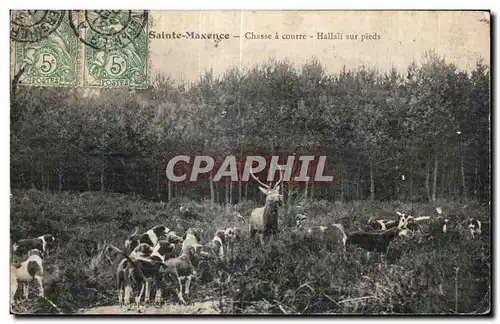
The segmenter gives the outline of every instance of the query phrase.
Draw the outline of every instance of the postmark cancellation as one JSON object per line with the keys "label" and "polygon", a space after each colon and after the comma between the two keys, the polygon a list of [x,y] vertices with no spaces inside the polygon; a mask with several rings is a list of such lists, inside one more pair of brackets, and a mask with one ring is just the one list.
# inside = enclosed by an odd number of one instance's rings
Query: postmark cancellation
{"label": "postmark cancellation", "polygon": [[19,10],[11,12],[11,79],[22,71],[17,84],[36,86],[69,86],[145,88],[148,83],[148,11],[116,10],[89,10],[85,11],[43,10]]}
{"label": "postmark cancellation", "polygon": [[13,12],[11,16],[11,48],[13,56],[12,63],[12,71],[14,75],[23,70],[18,82],[23,85],[46,86],[77,86],[78,42],[76,38],[71,36],[71,29],[65,12],[61,10],[26,10]]}

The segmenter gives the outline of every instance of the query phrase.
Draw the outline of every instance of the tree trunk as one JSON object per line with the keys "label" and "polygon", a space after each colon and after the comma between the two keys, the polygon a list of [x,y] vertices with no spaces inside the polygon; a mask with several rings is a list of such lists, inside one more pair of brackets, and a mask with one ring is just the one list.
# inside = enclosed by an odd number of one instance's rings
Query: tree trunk
{"label": "tree trunk", "polygon": [[34,176],[35,178],[34,174],[34,170],[36,170],[36,169],[33,165],[32,163],[32,166],[30,168],[30,184],[32,189],[36,189],[35,181]]}
{"label": "tree trunk", "polygon": [[359,164],[360,166],[359,160],[358,158],[358,169],[356,175],[356,182],[358,183],[355,183],[356,187],[356,200],[359,201],[360,199],[360,191],[361,177],[361,173],[359,169]]}
{"label": "tree trunk", "polygon": [[285,209],[288,213],[290,210],[290,183],[289,181],[286,185],[287,189],[285,193],[285,185],[283,185],[283,203],[285,207]]}
{"label": "tree trunk", "polygon": [[46,181],[46,191],[49,192],[50,190],[51,175],[49,174],[47,174]]}
{"label": "tree trunk", "polygon": [[42,191],[46,192],[47,190],[46,180],[45,175],[43,169],[41,173],[41,181]]}
{"label": "tree trunk", "polygon": [[306,201],[307,201],[308,195],[308,180],[306,180],[305,185],[305,191],[304,196]]}
{"label": "tree trunk", "polygon": [[227,182],[230,182],[226,180],[225,193],[225,204],[226,206],[229,202],[229,183]]}
{"label": "tree trunk", "polygon": [[479,160],[475,159],[474,164],[474,197],[477,198],[477,188],[478,170],[478,161]]}
{"label": "tree trunk", "polygon": [[172,186],[171,182],[167,177],[167,200],[169,203],[172,199]]}
{"label": "tree trunk", "polygon": [[87,185],[87,191],[91,191],[91,185],[90,172],[88,172],[86,173]]}
{"label": "tree trunk", "polygon": [[465,172],[464,167],[464,161],[463,152],[461,155],[461,168],[462,186],[462,193],[464,198],[467,199],[467,188]]}
{"label": "tree trunk", "polygon": [[375,200],[375,194],[374,181],[373,166],[373,162],[370,162],[370,200],[373,201]]}
{"label": "tree trunk", "polygon": [[214,187],[215,189],[215,201],[218,205],[220,203],[219,186],[219,182],[216,182]]}
{"label": "tree trunk", "polygon": [[[453,170],[450,174],[449,172],[445,177],[444,172],[442,176],[443,180],[447,177],[448,197],[449,200],[453,195],[457,194],[455,191],[455,186],[453,185],[453,181],[455,178],[455,177]],[[444,192],[443,190],[442,196],[445,197]],[[459,196],[458,194],[457,196]]]}
{"label": "tree trunk", "polygon": [[238,182],[239,188],[238,202],[241,202],[242,201],[243,193],[243,184],[241,180],[240,178]]}
{"label": "tree trunk", "polygon": [[156,182],[155,191],[158,199],[161,200],[160,184],[161,172],[161,170],[159,173],[157,169],[156,176]]}
{"label": "tree trunk", "polygon": [[101,169],[100,178],[100,191],[105,191],[104,174],[104,169]]}
{"label": "tree trunk", "polygon": [[358,184],[359,190],[359,196],[358,200],[364,200],[364,181],[361,173],[360,171],[359,186]]}
{"label": "tree trunk", "polygon": [[58,191],[60,192],[62,191],[62,187],[63,177],[62,172],[58,172]]}
{"label": "tree trunk", "polygon": [[430,202],[432,201],[431,197],[430,184],[430,160],[427,161],[426,172],[426,176],[425,183],[428,200]]}
{"label": "tree trunk", "polygon": [[[411,156],[410,162],[408,179],[409,185],[409,196],[411,204],[413,204],[414,196],[414,168],[413,170],[414,164],[414,156],[413,151],[414,153],[413,145],[411,145],[410,148],[410,154],[411,152],[410,158]],[[407,192],[408,194],[408,189]]]}
{"label": "tree trunk", "polygon": [[435,153],[434,158],[434,167],[433,182],[432,201],[434,203],[436,202],[437,186],[438,168],[438,153]]}
{"label": "tree trunk", "polygon": [[213,204],[215,201],[215,196],[213,179],[212,173],[210,172],[209,176],[210,194],[210,200]]}
{"label": "tree trunk", "polygon": [[313,199],[314,195],[314,181],[315,180],[311,181],[310,196],[311,199]]}
{"label": "tree trunk", "polygon": [[135,172],[135,188],[133,188],[133,191],[134,195],[137,193],[141,192],[140,179],[141,174],[139,172],[137,168],[136,167],[134,174]]}
{"label": "tree trunk", "polygon": [[282,202],[285,209],[285,210],[289,210],[287,208],[287,199],[286,183],[282,183],[281,188],[281,192],[283,200]]}
{"label": "tree trunk", "polygon": [[340,188],[341,186],[340,190],[341,188],[340,196],[340,200],[343,204],[345,195],[344,187],[345,179],[345,174],[342,170],[341,183],[341,184]]}
{"label": "tree trunk", "polygon": [[244,199],[247,200],[248,198],[248,183],[245,183]]}
{"label": "tree trunk", "polygon": [[232,207],[233,201],[233,183],[230,179],[229,182],[229,205],[231,205]]}
{"label": "tree trunk", "polygon": [[291,198],[292,190],[290,186],[290,182],[288,182],[287,187],[288,187],[287,190],[287,211],[290,211],[292,207],[291,204]]}

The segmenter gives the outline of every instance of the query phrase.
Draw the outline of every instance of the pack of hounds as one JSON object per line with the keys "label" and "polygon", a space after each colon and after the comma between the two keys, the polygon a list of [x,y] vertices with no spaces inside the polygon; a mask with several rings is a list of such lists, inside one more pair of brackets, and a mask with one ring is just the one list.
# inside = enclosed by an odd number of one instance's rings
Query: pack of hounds
{"label": "pack of hounds", "polygon": [[[123,249],[107,244],[107,251],[115,251],[122,255],[116,271],[119,305],[124,306],[131,305],[132,296],[138,308],[144,295],[144,304],[150,304],[150,292],[152,285],[156,288],[154,304],[161,305],[163,293],[168,286],[174,286],[179,303],[187,304],[184,297],[189,295],[190,286],[197,273],[199,263],[202,259],[214,263],[220,277],[235,245],[244,238],[242,228],[234,227],[216,231],[211,241],[202,243],[197,228],[188,228],[182,237],[171,229],[163,225],[157,225],[142,233],[138,233],[138,228],[125,240]],[[308,216],[301,214],[296,215],[296,230],[314,237],[330,234],[336,235],[343,246],[354,245],[369,251],[386,252],[391,241],[398,237],[408,237],[419,231],[418,222],[427,221],[439,232],[447,232],[450,223],[448,218],[442,216],[442,209],[436,208],[438,216],[427,216],[415,217],[395,211],[396,219],[370,219],[366,225],[366,230],[345,231],[341,224],[308,226]],[[13,301],[17,288],[22,285],[24,298],[28,299],[28,285],[35,282],[38,286],[38,295],[44,297],[43,281],[44,273],[43,261],[48,255],[56,240],[52,235],[46,234],[36,238],[18,240],[13,244],[12,253],[25,260],[11,265],[11,301]],[[489,222],[483,222],[470,217],[466,224],[467,233],[474,239],[482,235],[489,235]],[[266,214],[255,210],[251,214],[249,225],[250,235],[252,238],[259,232],[252,220],[252,216]],[[263,229],[262,234],[271,233],[275,231]]]}

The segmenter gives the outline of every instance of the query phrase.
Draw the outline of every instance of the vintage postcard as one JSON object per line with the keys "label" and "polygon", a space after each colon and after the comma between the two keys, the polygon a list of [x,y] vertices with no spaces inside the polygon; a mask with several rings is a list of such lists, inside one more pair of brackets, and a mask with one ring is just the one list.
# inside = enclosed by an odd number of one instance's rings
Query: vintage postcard
{"label": "vintage postcard", "polygon": [[491,315],[491,130],[490,11],[305,11],[15,10],[10,12],[10,294],[11,314],[166,315],[190,314],[239,315],[395,315]]}

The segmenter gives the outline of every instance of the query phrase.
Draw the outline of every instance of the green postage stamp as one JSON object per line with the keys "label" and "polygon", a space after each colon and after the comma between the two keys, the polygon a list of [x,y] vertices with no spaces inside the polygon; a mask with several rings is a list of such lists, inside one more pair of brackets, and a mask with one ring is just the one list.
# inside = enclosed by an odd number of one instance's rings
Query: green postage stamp
{"label": "green postage stamp", "polygon": [[18,84],[36,86],[66,86],[146,88],[148,82],[148,11],[120,10],[88,10],[84,11],[68,10],[18,10],[11,13],[11,79],[18,75]]}
{"label": "green postage stamp", "polygon": [[65,86],[76,86],[78,77],[78,39],[73,36],[66,12],[59,10],[24,10],[12,12],[11,18],[11,44],[14,55],[13,63],[15,75],[22,71],[19,80],[20,84],[39,86],[52,86],[56,85]]}

